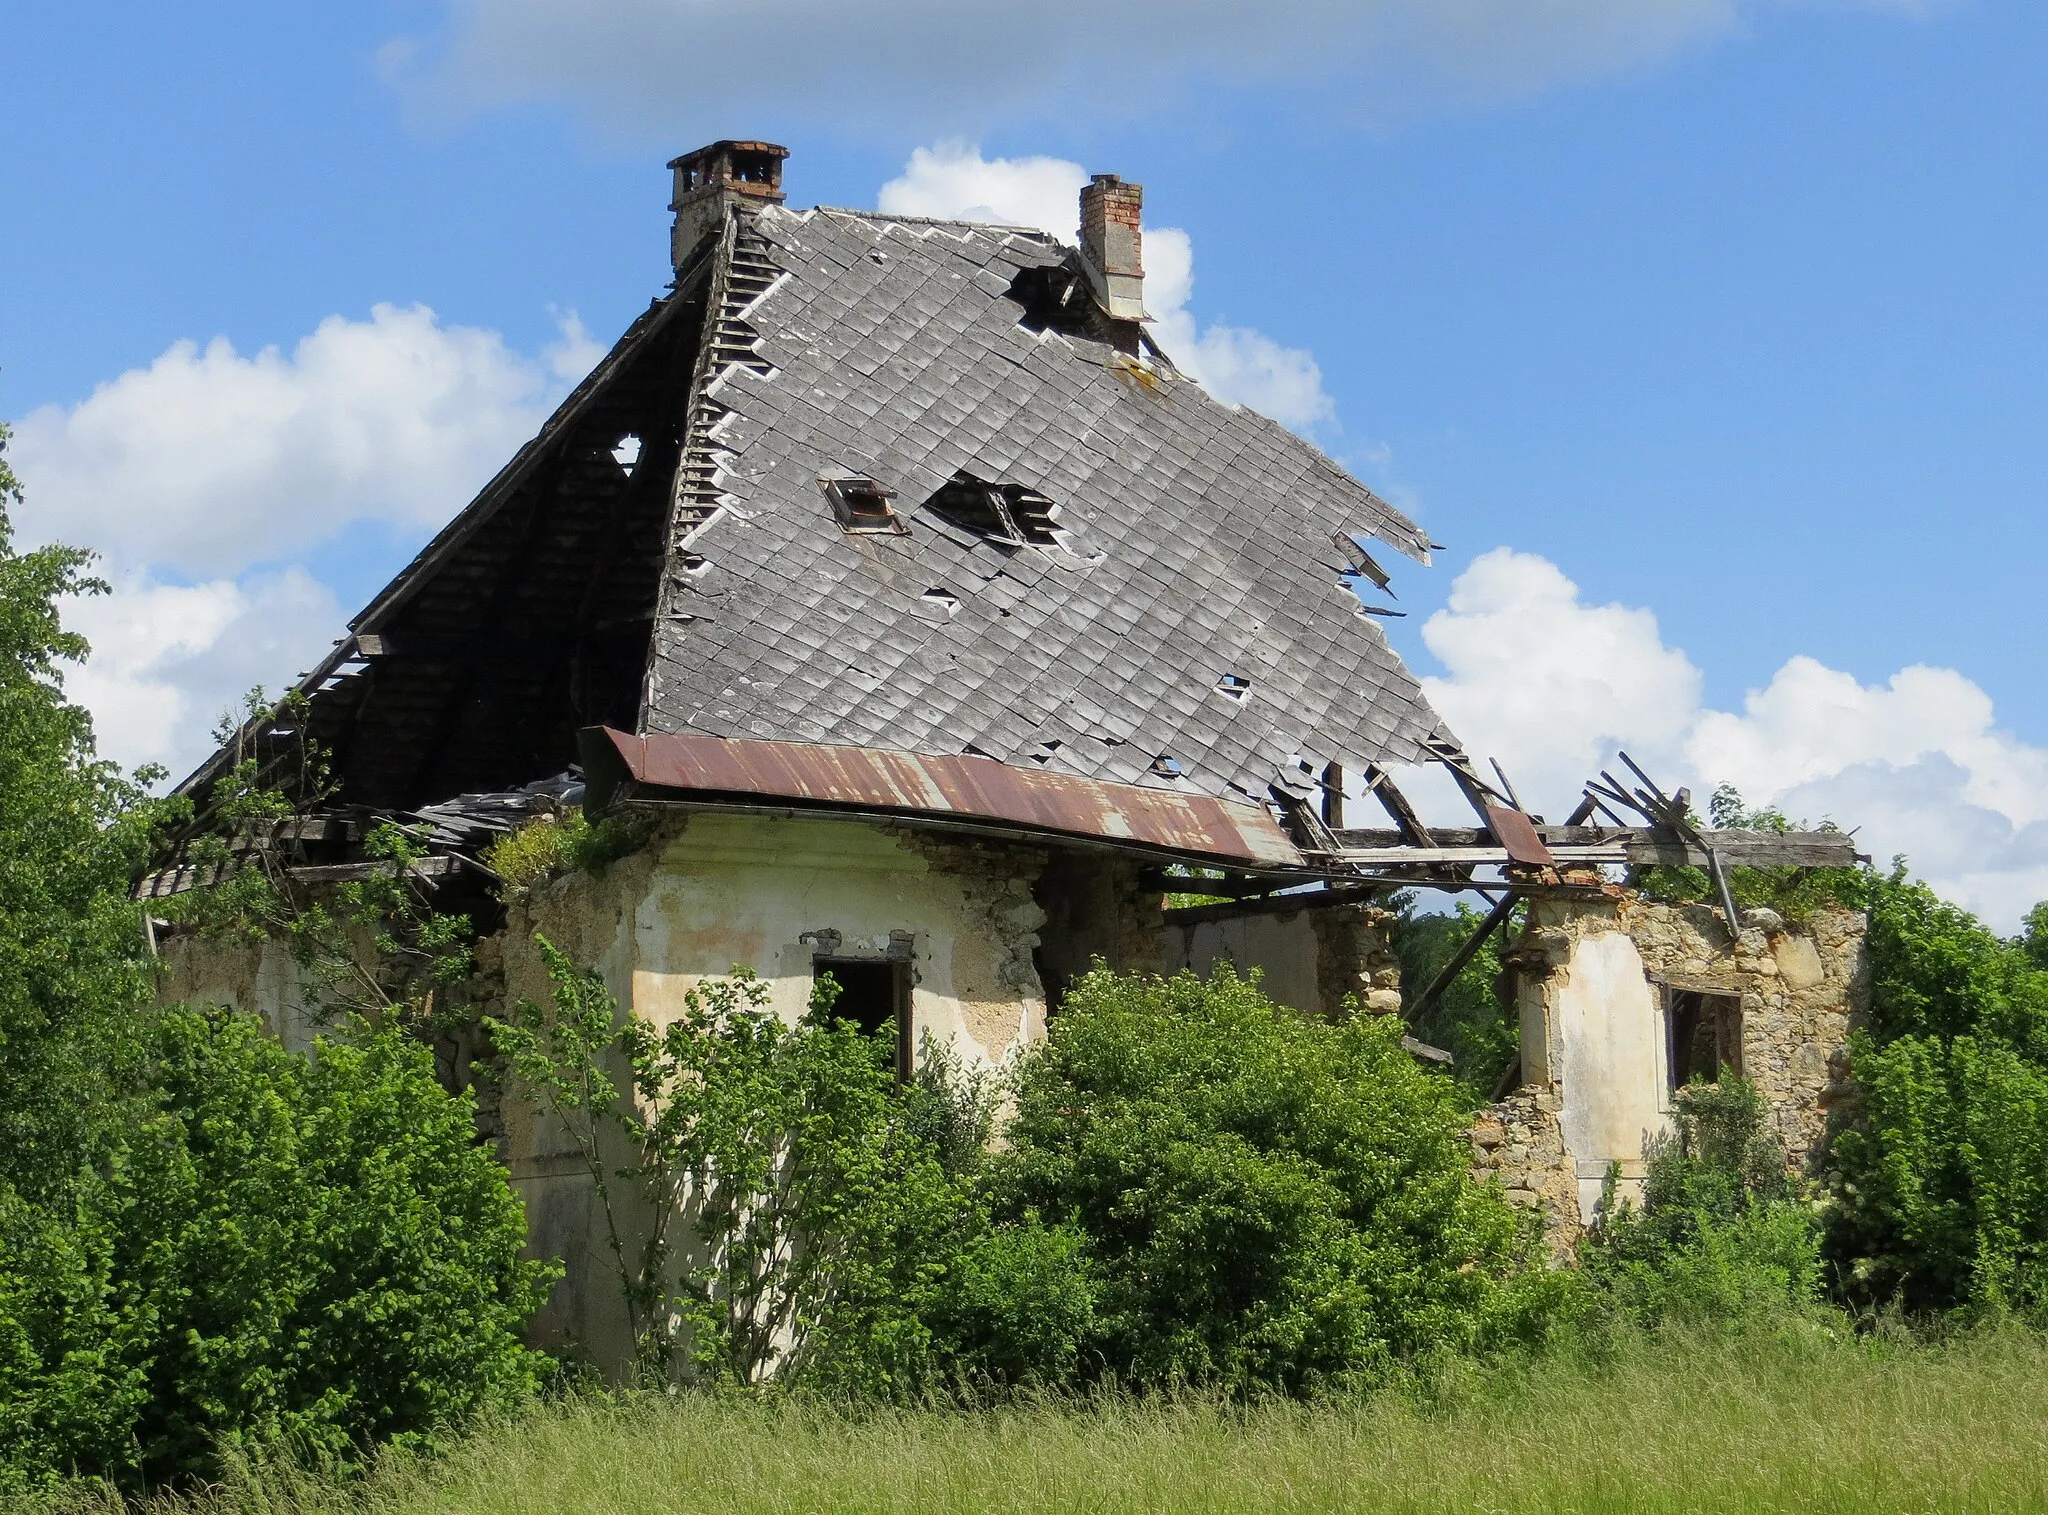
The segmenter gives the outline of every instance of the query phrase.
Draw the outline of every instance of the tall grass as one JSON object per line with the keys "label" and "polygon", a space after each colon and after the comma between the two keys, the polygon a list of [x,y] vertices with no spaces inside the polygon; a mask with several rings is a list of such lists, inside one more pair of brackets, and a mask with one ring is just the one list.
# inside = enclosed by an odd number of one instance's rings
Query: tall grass
{"label": "tall grass", "polygon": [[390,1461],[352,1489],[302,1477],[255,1477],[183,1504],[177,1515],[760,1515],[770,1512],[992,1512],[1175,1512],[1570,1512],[1574,1513],[2048,1511],[2048,1340],[2014,1330],[1915,1348],[1787,1327],[1742,1338],[1645,1338],[1597,1364],[1553,1362],[1458,1374],[1366,1401],[1250,1406],[1122,1400],[961,1412],[922,1410],[846,1415],[815,1406],[654,1397],[569,1401],[486,1432],[438,1461]]}

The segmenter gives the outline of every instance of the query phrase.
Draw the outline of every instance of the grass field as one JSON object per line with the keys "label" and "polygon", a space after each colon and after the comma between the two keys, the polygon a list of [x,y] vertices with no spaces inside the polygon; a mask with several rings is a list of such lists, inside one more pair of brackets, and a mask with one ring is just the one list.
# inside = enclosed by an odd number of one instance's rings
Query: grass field
{"label": "grass field", "polygon": [[2015,1331],[1937,1347],[1902,1347],[1782,1333],[1741,1341],[1666,1340],[1628,1349],[1598,1368],[1549,1363],[1435,1386],[1431,1393],[1308,1407],[1123,1403],[955,1413],[916,1410],[851,1417],[799,1407],[656,1398],[559,1404],[487,1433],[440,1461],[388,1464],[350,1495],[316,1485],[228,1490],[198,1503],[301,1515],[344,1508],[384,1515],[751,1515],[769,1512],[1175,1512],[1645,1512],[2048,1511],[2048,1341]]}

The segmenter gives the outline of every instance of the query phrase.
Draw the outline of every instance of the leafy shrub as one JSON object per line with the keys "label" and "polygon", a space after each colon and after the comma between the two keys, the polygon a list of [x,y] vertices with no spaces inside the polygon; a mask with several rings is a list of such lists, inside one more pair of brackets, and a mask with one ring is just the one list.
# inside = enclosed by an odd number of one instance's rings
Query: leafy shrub
{"label": "leafy shrub", "polygon": [[418,1443],[535,1387],[544,1359],[521,1346],[519,1332],[552,1283],[550,1267],[518,1258],[526,1236],[521,1208],[493,1157],[475,1142],[474,1105],[440,1089],[426,1049],[397,1032],[364,1031],[355,1042],[321,1042],[310,1059],[288,1052],[240,1013],[172,1010],[151,1021],[147,1094],[131,1107],[132,1128],[109,1154],[106,1178],[79,1183],[66,1214],[6,1215],[0,1276],[0,1359],[9,1367],[0,1397],[0,1466],[17,1486],[69,1470],[139,1483],[213,1473],[221,1445],[288,1445],[301,1455],[344,1458],[374,1442]]}
{"label": "leafy shrub", "polygon": [[1850,1300],[1866,1306],[1897,1304],[1913,1312],[1968,1307],[2048,1314],[2048,972],[2038,967],[2034,940],[2002,941],[1971,916],[1897,870],[1870,885],[1872,996],[1868,1027],[1851,1037],[1850,1056],[1857,1096],[1833,1136],[1827,1253]]}
{"label": "leafy shrub", "polygon": [[1006,1150],[991,1161],[990,1186],[996,1216],[1020,1223],[1035,1215],[1080,1234],[1094,1316],[1079,1356],[1129,1384],[1185,1382],[1303,1391],[1367,1376],[1396,1357],[1470,1347],[1527,1316],[1555,1282],[1528,1264],[1530,1232],[1500,1194],[1471,1181],[1462,1101],[1450,1081],[1422,1069],[1399,1046],[1400,1027],[1369,1017],[1334,1026],[1291,1013],[1220,965],[1212,977],[1134,978],[1097,970],[1075,982],[1045,1044],[1023,1060]]}
{"label": "leafy shrub", "polygon": [[486,850],[481,860],[499,875],[508,893],[519,894],[558,874],[577,870],[600,872],[611,863],[637,850],[645,836],[623,817],[611,816],[593,825],[579,808],[556,814],[539,815]]}
{"label": "leafy shrub", "polygon": [[[790,1026],[768,1009],[768,986],[749,971],[694,984],[677,1019],[662,1028],[620,1010],[598,976],[580,969],[544,939],[537,939],[554,987],[550,1006],[521,1002],[510,1021],[490,1023],[523,1095],[559,1120],[578,1144],[598,1195],[643,1379],[665,1384],[683,1369],[694,1382],[748,1386],[802,1383],[840,1393],[900,1394],[932,1370],[933,1333],[925,1318],[951,1260],[977,1225],[977,1212],[959,1177],[949,1172],[940,1138],[950,1118],[934,1108],[935,1092],[906,1089],[892,1071],[893,1027],[873,1036],[830,1014],[838,986],[821,978],[809,1016]],[[672,1230],[685,1217],[689,1232],[678,1242]]]}
{"label": "leafy shrub", "polygon": [[1582,1248],[1583,1271],[1612,1307],[1646,1325],[1674,1319],[1700,1325],[1816,1308],[1821,1284],[1818,1225],[1787,1165],[1783,1145],[1763,1130],[1767,1106],[1751,1081],[1731,1075],[1717,1085],[1695,1083],[1679,1092],[1675,1134],[1658,1145],[1651,1157],[1641,1208],[1612,1209],[1612,1185],[1604,1222]]}

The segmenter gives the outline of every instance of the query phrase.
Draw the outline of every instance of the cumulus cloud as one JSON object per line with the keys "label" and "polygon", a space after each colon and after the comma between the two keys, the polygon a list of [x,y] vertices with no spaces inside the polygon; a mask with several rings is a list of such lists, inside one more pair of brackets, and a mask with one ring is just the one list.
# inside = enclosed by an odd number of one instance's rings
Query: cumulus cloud
{"label": "cumulus cloud", "polygon": [[285,566],[354,523],[383,522],[415,534],[446,521],[537,428],[549,410],[602,353],[572,314],[561,319],[559,341],[537,357],[512,351],[495,332],[442,324],[429,308],[378,305],[366,321],[331,316],[287,353],[274,346],[244,357],[225,339],[177,343],[151,363],[102,384],[75,405],[42,407],[18,421],[10,454],[28,494],[15,516],[24,543],[61,540],[98,549],[115,592],[79,601],[66,617],[93,642],[93,660],[67,680],[74,697],[94,711],[104,751],[127,763],[163,762],[180,771],[205,753],[213,718],[257,682],[277,689],[319,657],[343,627],[334,595],[301,567]]}
{"label": "cumulus cloud", "polygon": [[[1074,0],[964,4],[929,0],[453,0],[444,36],[399,39],[381,54],[382,67],[426,110],[563,102],[616,130],[696,137],[721,135],[735,118],[920,130],[1079,110],[1095,118],[1141,115],[1202,91],[1280,84],[1340,112],[1380,116],[1452,104],[1493,102],[1656,63],[1726,37],[1788,0],[1266,0],[1129,0],[1111,7]],[[1841,0],[1849,8],[1916,12],[1934,0]],[[746,59],[761,66],[719,67],[721,59]]]}
{"label": "cumulus cloud", "polygon": [[93,712],[101,750],[130,765],[160,762],[180,778],[211,750],[210,734],[218,717],[238,706],[242,694],[259,684],[275,691],[326,653],[345,615],[331,591],[298,567],[283,572],[173,586],[137,574],[117,583],[111,595],[78,600],[65,615],[68,626],[85,634],[95,650],[89,662],[66,676],[67,694]]}
{"label": "cumulus cloud", "polygon": [[412,528],[439,523],[533,433],[561,392],[602,354],[573,316],[563,318],[560,342],[538,361],[511,351],[496,332],[441,324],[430,308],[378,305],[366,322],[331,315],[288,354],[273,346],[244,357],[222,336],[204,345],[181,340],[148,365],[107,381],[75,406],[43,406],[17,422],[13,449],[18,471],[31,490],[18,524],[28,540],[64,539],[99,548],[120,564],[158,566],[193,575],[231,574],[308,549],[353,521],[378,520]]}
{"label": "cumulus cloud", "polygon": [[1665,645],[1654,614],[1638,607],[1587,604],[1566,574],[1542,557],[1501,547],[1479,557],[1457,578],[1447,605],[1424,624],[1423,640],[1447,672],[1422,681],[1432,701],[1473,753],[1500,757],[1530,807],[1556,817],[1574,804],[1580,783],[1627,749],[1666,785],[1687,784],[1702,798],[1718,783],[1734,783],[1752,804],[1774,804],[1795,817],[1858,828],[1859,845],[1882,863],[1899,852],[1940,890],[2009,930],[2035,901],[2048,897],[2048,753],[1999,728],[1989,695],[1957,671],[1914,665],[1873,686],[1806,656],[1793,657],[1736,712],[1706,707],[1699,670],[1682,650]]}
{"label": "cumulus cloud", "polygon": [[[1334,418],[1335,406],[1323,388],[1320,369],[1309,351],[1285,346],[1254,330],[1215,323],[1200,329],[1188,307],[1194,284],[1192,242],[1181,228],[1144,226],[1147,311],[1153,318],[1152,336],[1182,370],[1227,404],[1248,406],[1288,426],[1305,427]],[[914,151],[902,175],[883,185],[876,203],[883,213],[981,221],[1038,228],[1071,242],[1077,237],[1078,195],[1089,176],[1079,163],[1043,156],[985,159],[977,146],[951,140]]]}

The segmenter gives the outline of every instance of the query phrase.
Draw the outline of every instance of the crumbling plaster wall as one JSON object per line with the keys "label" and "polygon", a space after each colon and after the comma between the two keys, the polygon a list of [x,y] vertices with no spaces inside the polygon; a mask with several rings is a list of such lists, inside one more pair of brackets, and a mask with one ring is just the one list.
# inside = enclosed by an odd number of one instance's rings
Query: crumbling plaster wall
{"label": "crumbling plaster wall", "polygon": [[1619,1165],[1623,1196],[1639,1196],[1649,1144],[1670,1131],[1672,1108],[1667,1003],[1671,991],[1689,989],[1730,996],[1740,1001],[1743,1072],[1755,1082],[1791,1161],[1805,1163],[1823,1135],[1831,1065],[1868,998],[1862,915],[1825,908],[1792,925],[1770,910],[1750,910],[1735,937],[1711,907],[1661,904],[1618,890],[1598,900],[1545,899],[1533,902],[1525,933],[1508,958],[1517,972],[1525,1096],[1554,1098],[1563,1151],[1554,1173],[1527,1187],[1549,1193],[1554,1175],[1569,1172],[1576,1188],[1580,1223],[1592,1221],[1609,1166]]}
{"label": "crumbling plaster wall", "polygon": [[[819,932],[837,933],[834,955],[885,957],[907,951],[912,972],[912,1045],[928,1033],[968,1061],[995,1065],[1043,1034],[1045,1006],[1032,956],[1044,918],[1031,889],[1046,860],[1034,849],[951,840],[873,821],[706,812],[665,821],[647,847],[596,875],[574,873],[538,888],[514,907],[493,955],[508,998],[544,1002],[550,990],[535,933],[600,975],[619,1002],[660,1027],[678,1017],[693,986],[745,966],[766,980],[771,1010],[792,1022],[809,1007]],[[565,1257],[568,1275],[534,1328],[540,1340],[580,1351],[607,1367],[624,1361],[630,1346],[599,1201],[575,1141],[520,1100],[506,1099],[503,1114],[512,1179],[525,1196],[535,1251]]]}
{"label": "crumbling plaster wall", "polygon": [[1334,1019],[1345,1013],[1347,1001],[1372,1014],[1398,1013],[1401,1008],[1399,965],[1391,947],[1391,915],[1365,903],[1300,909],[1285,914],[1264,910],[1164,925],[1164,970],[1170,972],[1186,968],[1206,977],[1217,962],[1227,962],[1243,977],[1258,969],[1265,990],[1275,1001],[1313,1015]]}
{"label": "crumbling plaster wall", "polygon": [[302,972],[285,943],[269,939],[254,947],[240,940],[205,936],[186,928],[161,933],[157,983],[158,1003],[229,1007],[261,1018],[269,1032],[291,1050],[304,1053],[325,1029],[317,1009],[318,996],[310,992]]}

